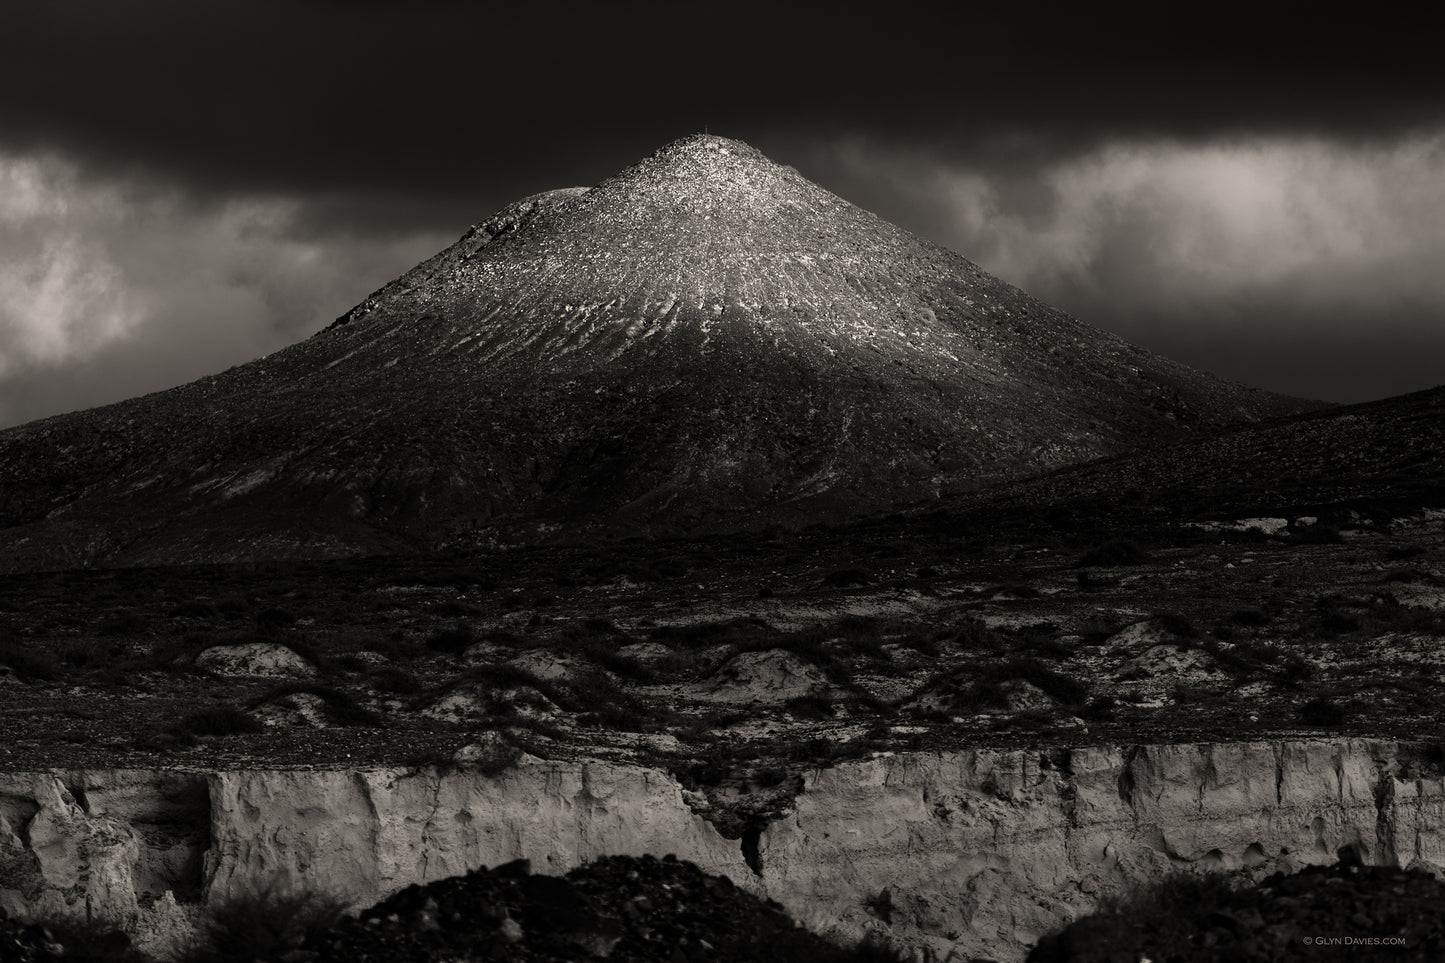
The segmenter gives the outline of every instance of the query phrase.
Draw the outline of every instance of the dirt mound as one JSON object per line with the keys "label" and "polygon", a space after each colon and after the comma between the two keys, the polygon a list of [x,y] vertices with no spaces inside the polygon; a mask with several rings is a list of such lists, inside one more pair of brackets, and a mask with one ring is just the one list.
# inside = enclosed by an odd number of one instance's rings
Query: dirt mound
{"label": "dirt mound", "polygon": [[315,676],[315,669],[306,659],[283,644],[258,642],[211,647],[201,652],[196,659],[197,666],[225,676],[248,676],[278,678],[310,678]]}
{"label": "dirt mound", "polygon": [[327,713],[325,700],[315,693],[300,692],[283,695],[259,705],[252,714],[263,725],[276,728],[331,728],[332,724]]}
{"label": "dirt mound", "polygon": [[764,960],[827,961],[897,960],[880,950],[844,950],[796,926],[778,905],[743,892],[725,877],[707,874],[688,862],[648,857],[608,857],[559,877],[531,875],[526,860],[423,886],[410,887],[345,922],[306,948],[318,963],[380,963],[419,963],[447,959],[573,963],[602,958],[619,963],[685,960],[700,963],[751,963]]}
{"label": "dirt mound", "polygon": [[780,702],[825,690],[829,686],[824,673],[817,667],[788,652],[777,650],[741,653],[726,662],[697,688],[694,697],[702,700],[734,703]]}
{"label": "dirt mound", "polygon": [[421,711],[425,717],[454,723],[479,721],[494,717],[515,715],[520,718],[549,719],[557,717],[562,711],[552,700],[532,686],[522,683],[512,684],[489,680],[465,680],[458,683]]}
{"label": "dirt mound", "polygon": [[328,686],[305,683],[287,683],[251,701],[250,715],[268,729],[285,730],[312,730],[353,727],[373,728],[382,724],[382,718],[352,696]]}

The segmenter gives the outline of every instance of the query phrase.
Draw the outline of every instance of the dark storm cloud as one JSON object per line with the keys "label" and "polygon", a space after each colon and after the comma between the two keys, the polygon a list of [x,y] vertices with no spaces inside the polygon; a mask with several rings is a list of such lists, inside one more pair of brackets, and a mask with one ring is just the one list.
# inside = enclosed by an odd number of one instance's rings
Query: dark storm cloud
{"label": "dark storm cloud", "polygon": [[134,164],[217,189],[347,190],[470,198],[496,204],[554,183],[597,180],[656,145],[706,125],[773,148],[859,128],[888,139],[976,152],[983,137],[1005,161],[1029,141],[1037,151],[1072,150],[1123,133],[1205,137],[1224,127],[1371,134],[1439,119],[1445,82],[1435,69],[1434,30],[1404,14],[1369,21],[1300,17],[1283,26],[1212,11],[1171,9],[1156,19],[1107,18],[1094,11],[1001,13],[904,4],[866,15],[819,4],[566,3],[562,4],[338,3],[63,0],[43,4],[9,5],[0,15],[6,50],[1,70],[0,143],[19,148],[56,147],[103,168]]}
{"label": "dark storm cloud", "polygon": [[1018,172],[1001,173],[924,151],[897,151],[854,137],[823,151],[830,162],[891,195],[891,206],[913,209],[912,223],[1003,277],[1084,319],[1165,354],[1245,382],[1305,395],[1349,402],[1445,382],[1445,276],[1438,268],[1445,258],[1445,131],[1363,144],[1276,135],[1236,138],[1201,144],[1169,140],[1114,141],[1088,153]]}
{"label": "dark storm cloud", "polygon": [[[0,425],[163,387],[266,353],[304,336],[504,203],[552,187],[592,184],[670,140],[704,128],[746,140],[858,204],[948,245],[1091,321],[1207,369],[1305,394],[1347,399],[1412,387],[1429,374],[1418,350],[1438,332],[1440,233],[1419,212],[1438,216],[1438,167],[1400,153],[1445,131],[1445,75],[1435,69],[1437,26],[1422,14],[1262,22],[1257,11],[1170,8],[1155,19],[898,4],[865,15],[809,4],[267,2],[263,0],[55,0],[0,9]],[[1362,330],[1387,333],[1411,360],[1377,376],[1335,372]],[[1251,199],[1314,207],[1330,224],[1263,215]],[[1289,177],[1275,162],[1304,164],[1298,181],[1322,191],[1249,192]],[[1330,188],[1373,183],[1378,196],[1343,208]],[[1186,267],[1188,246],[1220,261],[1213,276]],[[1270,367],[1265,342],[1288,344],[1295,368]],[[1254,144],[1264,153],[1220,153],[1222,147]],[[1350,218],[1368,225],[1352,250]]]}
{"label": "dark storm cloud", "polygon": [[202,202],[182,192],[131,180],[83,179],[73,165],[54,155],[0,156],[0,426],[167,387],[272,352],[311,333],[365,293],[368,278],[386,279],[453,240],[452,236],[428,231],[352,234],[340,230],[320,236],[300,216],[306,205],[293,197],[260,195]]}

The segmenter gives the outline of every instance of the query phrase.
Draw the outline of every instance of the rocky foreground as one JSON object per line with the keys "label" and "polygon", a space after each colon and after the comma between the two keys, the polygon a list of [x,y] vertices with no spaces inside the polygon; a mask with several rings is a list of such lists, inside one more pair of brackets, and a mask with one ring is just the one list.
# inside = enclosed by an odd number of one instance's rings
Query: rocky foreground
{"label": "rocky foreground", "polygon": [[[647,963],[750,963],[785,959],[797,963],[887,963],[904,959],[875,941],[844,948],[797,926],[777,903],[746,893],[729,880],[674,857],[607,857],[561,876],[534,875],[526,859],[401,891],[354,917],[340,914],[340,905],[315,897],[251,897],[217,908],[196,940],[176,957],[182,963],[270,963],[430,963],[434,961],[505,963],[573,963],[590,960]],[[1240,886],[1227,875],[1180,876],[1123,899],[1040,940],[1028,963],[1189,963],[1377,959],[1420,961],[1445,960],[1445,883],[1424,872],[1361,865],[1349,852],[1339,865],[1271,876],[1255,887]],[[97,927],[47,926],[8,918],[0,910],[0,963],[145,962],[124,934]]]}
{"label": "rocky foreground", "polygon": [[1445,505],[1421,487],[1440,470],[1428,440],[1435,399],[1421,396],[1383,416],[1314,424],[1289,451],[1351,452],[1357,432],[1400,439],[1401,462],[1279,460],[1295,480],[1237,516],[1218,514],[1229,471],[1190,473],[1203,487],[1155,496],[1141,488],[1109,509],[1088,492],[1132,488],[1123,462],[1039,483],[1059,489],[1028,511],[1001,503],[755,536],[345,562],[42,573],[0,579],[0,907],[27,918],[88,917],[122,924],[140,949],[160,955],[218,907],[249,891],[312,891],[345,880],[349,906],[370,906],[406,888],[521,859],[559,875],[608,857],[672,853],[762,899],[775,899],[804,927],[838,940],[883,939],[907,959],[1021,961],[1050,932],[1174,872],[1244,871],[1253,880],[1333,862],[1339,846],[1361,845],[1363,862],[1439,872],[1445,865],[1445,715],[1437,693],[1445,677]]}
{"label": "rocky foreground", "polygon": [[1333,867],[1312,866],[1295,875],[1275,874],[1256,887],[1233,889],[1218,878],[1180,878],[1103,912],[1083,918],[1058,933],[1045,937],[1028,957],[1029,963],[1205,963],[1209,961],[1306,961],[1372,959],[1437,961],[1445,957],[1445,883],[1426,873],[1360,864],[1347,858]]}
{"label": "rocky foreground", "polygon": [[[788,811],[731,839],[699,812],[707,801],[659,769],[597,760],[544,760],[524,754],[497,771],[485,759],[446,767],[199,772],[122,770],[0,774],[0,904],[30,918],[101,918],[125,927],[141,949],[160,957],[185,949],[207,920],[263,893],[331,893],[359,908],[493,866],[527,860],[548,874],[586,874],[611,859],[672,852],[760,901],[774,900],[808,930],[840,943],[879,940],[906,959],[1022,961],[1047,933],[1177,873],[1231,873],[1254,880],[1331,862],[1344,846],[1368,863],[1437,872],[1445,862],[1445,780],[1411,743],[1338,738],[1271,742],[890,753],[807,771]],[[679,908],[698,928],[732,923],[729,906],[688,898]],[[472,917],[437,895],[436,926]],[[690,932],[647,923],[663,946]],[[241,931],[278,928],[262,913]],[[518,905],[513,917],[523,933],[535,929]],[[504,918],[496,915],[486,933],[502,933]]]}
{"label": "rocky foreground", "polygon": [[[176,956],[185,963],[278,962],[287,963],[413,963],[477,961],[563,963],[585,960],[740,963],[784,959],[805,963],[885,963],[900,957],[871,943],[846,949],[797,926],[777,903],[743,892],[729,880],[672,857],[608,857],[561,876],[532,875],[529,862],[522,860],[422,886],[411,886],[354,917],[340,915],[339,906],[319,897],[248,897],[217,908],[192,945]],[[27,923],[0,915],[0,962],[145,961],[122,932]]]}
{"label": "rocky foreground", "polygon": [[410,887],[310,943],[318,961],[354,963],[448,960],[544,961],[548,963],[592,959],[665,963],[700,960],[741,963],[758,960],[837,961],[894,960],[892,953],[872,947],[842,948],[797,926],[777,903],[743,892],[724,876],[712,875],[674,857],[610,857],[574,870],[563,877],[531,875],[526,860],[425,886]]}

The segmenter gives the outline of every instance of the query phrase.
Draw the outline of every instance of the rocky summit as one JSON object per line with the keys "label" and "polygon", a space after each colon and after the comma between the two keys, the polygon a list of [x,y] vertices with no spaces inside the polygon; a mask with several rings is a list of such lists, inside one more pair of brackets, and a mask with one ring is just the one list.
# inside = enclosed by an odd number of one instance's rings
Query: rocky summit
{"label": "rocky summit", "polygon": [[630,534],[665,535],[801,524],[901,508],[993,482],[1308,407],[1300,402],[1226,383],[1147,353],[1039,302],[960,257],[863,211],[736,140],[697,135],[675,142],[591,189],[559,190],[522,200],[470,229],[455,244],[383,287],[315,336],[278,353],[180,387],[102,408],[46,419],[0,433],[0,570],[334,556]]}

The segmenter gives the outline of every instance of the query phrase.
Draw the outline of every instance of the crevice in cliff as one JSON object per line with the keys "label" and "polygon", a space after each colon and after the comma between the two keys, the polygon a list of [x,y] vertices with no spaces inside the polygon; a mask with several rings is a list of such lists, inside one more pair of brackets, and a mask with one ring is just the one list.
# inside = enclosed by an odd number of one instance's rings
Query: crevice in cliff
{"label": "crevice in cliff", "polygon": [[1137,787],[1133,769],[1136,759],[1142,751],[1140,746],[1131,746],[1125,751],[1117,783],[1119,797],[1132,812],[1136,811],[1135,800],[1135,795]]}
{"label": "crevice in cliff", "polygon": [[34,821],[41,808],[34,799],[0,792],[0,832],[7,828],[23,846],[23,854],[6,853],[0,867],[8,878],[17,871],[20,866],[25,866],[24,875],[40,877],[40,866],[31,835]]}
{"label": "crevice in cliff", "polygon": [[1395,848],[1395,779],[1393,769],[1388,763],[1377,763],[1377,779],[1373,788],[1376,811],[1376,865],[1389,866],[1399,866],[1398,855]]}
{"label": "crevice in cliff", "polygon": [[1200,812],[1205,811],[1207,793],[1221,781],[1215,762],[1215,747],[1212,743],[1203,747],[1203,770],[1197,786],[1196,805]]}
{"label": "crevice in cliff", "polygon": [[[436,826],[436,817],[441,808],[444,776],[439,773],[425,777],[431,798],[430,807],[422,824],[421,833],[420,866],[420,879],[425,882],[431,880],[427,874],[432,850],[432,835]],[[583,773],[585,782],[586,770],[584,766]]]}
{"label": "crevice in cliff", "polygon": [[88,815],[91,814],[91,807],[83,783],[79,782],[72,783],[66,782],[64,788],[81,811]]}
{"label": "crevice in cliff", "polygon": [[202,900],[208,878],[207,867],[213,839],[213,808],[210,782],[206,777],[188,774],[156,774],[149,795],[128,801],[109,792],[107,786],[92,784],[91,797],[99,795],[98,808],[131,828],[139,845],[136,862],[131,870],[137,900],[149,906],[169,891],[177,901],[184,903]]}
{"label": "crevice in cliff", "polygon": [[739,792],[737,783],[731,781],[722,785],[704,783],[697,778],[696,768],[675,771],[672,775],[683,789],[683,799],[690,810],[713,826],[724,839],[739,840],[751,825],[763,826],[772,821],[783,818],[796,809],[797,799],[806,789],[806,779],[801,773],[789,775],[777,783],[759,781],[755,772],[752,777],[743,781],[746,788]]}
{"label": "crevice in cliff", "polygon": [[1080,828],[1078,805],[1078,787],[1073,765],[1074,761],[1072,751],[1067,748],[1055,750],[1053,764],[1059,776],[1059,796],[1065,819],[1064,826],[1066,839],[1073,829]]}
{"label": "crevice in cliff", "polygon": [[366,807],[366,818],[369,829],[369,839],[370,851],[374,853],[379,851],[382,820],[382,815],[376,803],[372,790],[371,784],[367,778],[366,774],[360,771],[352,771],[351,780],[358,794]]}
{"label": "crevice in cliff", "polygon": [[1346,780],[1342,747],[1338,744],[1333,744],[1331,759],[1335,779],[1336,799],[1339,803],[1344,804],[1346,797]]}
{"label": "crevice in cliff", "polygon": [[744,828],[741,838],[741,851],[745,862],[751,871],[760,878],[763,876],[763,867],[759,848],[763,824],[755,822]]}
{"label": "crevice in cliff", "polygon": [[224,817],[221,808],[217,805],[221,790],[221,778],[219,773],[210,773],[204,779],[204,797],[206,810],[204,845],[201,851],[200,894],[202,899],[206,898],[210,893],[222,861],[217,843],[225,834],[224,827],[219,823]]}
{"label": "crevice in cliff", "polygon": [[1276,806],[1281,806],[1283,802],[1284,766],[1285,745],[1280,742],[1275,742],[1272,747],[1275,764],[1275,786]]}

